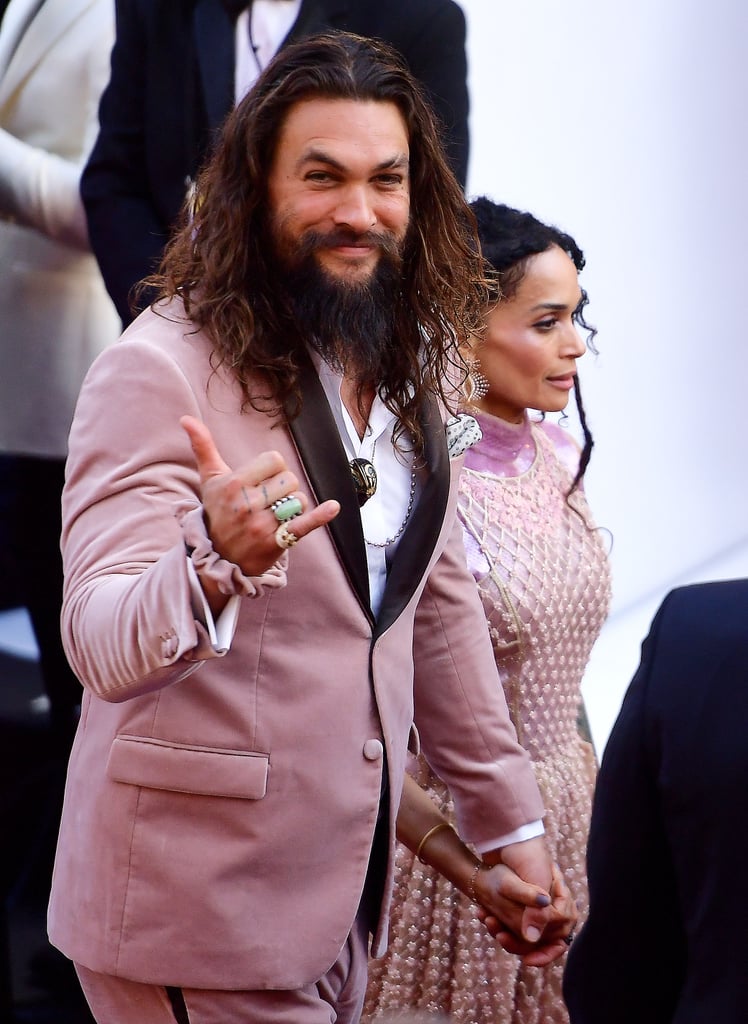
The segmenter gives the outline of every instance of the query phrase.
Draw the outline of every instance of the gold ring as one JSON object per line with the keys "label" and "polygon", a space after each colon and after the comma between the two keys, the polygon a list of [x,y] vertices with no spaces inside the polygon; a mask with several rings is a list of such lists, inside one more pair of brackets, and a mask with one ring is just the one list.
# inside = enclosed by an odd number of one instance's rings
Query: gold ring
{"label": "gold ring", "polygon": [[281,523],[275,531],[275,539],[278,546],[284,550],[293,546],[298,542],[299,538],[287,527],[285,523]]}

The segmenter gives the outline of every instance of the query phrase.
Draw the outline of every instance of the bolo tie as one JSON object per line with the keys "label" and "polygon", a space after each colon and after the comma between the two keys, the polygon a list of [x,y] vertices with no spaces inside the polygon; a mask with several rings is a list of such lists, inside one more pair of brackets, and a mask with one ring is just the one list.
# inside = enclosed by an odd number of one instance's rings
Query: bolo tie
{"label": "bolo tie", "polygon": [[377,474],[374,466],[369,460],[362,458],[355,458],[349,461],[353,484],[357,497],[359,508],[363,506],[375,493],[377,488]]}

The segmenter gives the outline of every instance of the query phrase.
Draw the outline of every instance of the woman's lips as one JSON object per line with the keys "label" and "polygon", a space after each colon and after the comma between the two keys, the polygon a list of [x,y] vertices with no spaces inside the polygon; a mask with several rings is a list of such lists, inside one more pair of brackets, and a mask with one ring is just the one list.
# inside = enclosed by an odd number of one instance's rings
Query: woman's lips
{"label": "woman's lips", "polygon": [[547,378],[547,383],[556,388],[567,391],[572,389],[574,384],[574,373],[562,376]]}

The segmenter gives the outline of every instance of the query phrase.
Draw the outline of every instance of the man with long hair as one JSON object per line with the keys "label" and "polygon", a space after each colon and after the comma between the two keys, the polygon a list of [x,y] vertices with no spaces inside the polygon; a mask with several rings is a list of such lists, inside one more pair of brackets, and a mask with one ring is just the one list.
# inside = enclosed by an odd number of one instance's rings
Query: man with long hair
{"label": "man with long hair", "polygon": [[[469,148],[469,102],[465,12],[452,0],[276,0],[117,0],[117,33],[111,56],[111,75],[101,103],[99,133],[80,185],[93,249],[107,287],[125,326],[133,319],[133,287],[156,268],[179,213],[185,193],[193,184],[229,111],[239,102],[275,53],[287,45],[322,32],[342,30],[389,43],[404,57],[412,74],[425,88],[442,126],[446,156],[464,188],[467,176]],[[139,292],[137,310],[149,303],[152,293]]]}
{"label": "man with long hair", "polygon": [[[213,158],[199,180],[193,206],[164,258],[160,298],[93,367],[82,390],[70,442],[62,539],[67,582],[62,628],[69,657],[85,688],[81,723],[70,765],[49,916],[51,941],[74,960],[93,1013],[100,1022],[355,1022],[362,1007],[370,933],[374,956],[385,949],[396,819],[408,747],[422,749],[454,794],[460,830],[490,864],[501,859],[523,879],[552,893],[552,868],[542,836],[542,809],[529,761],[512,731],[455,515],[457,459],[451,460],[445,431],[461,341],[479,324],[481,265],[468,208],[444,158],[427,101],[394,50],[342,33],[310,39],[282,50],[227,121]],[[516,950],[527,955],[564,942],[544,929],[552,908],[526,910]]]}

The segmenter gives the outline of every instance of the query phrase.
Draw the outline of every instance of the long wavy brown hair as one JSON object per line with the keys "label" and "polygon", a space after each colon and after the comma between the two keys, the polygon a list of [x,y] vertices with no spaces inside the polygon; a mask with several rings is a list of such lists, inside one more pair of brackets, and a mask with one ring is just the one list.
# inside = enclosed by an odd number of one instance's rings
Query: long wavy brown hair
{"label": "long wavy brown hair", "polygon": [[404,244],[402,284],[396,300],[393,335],[378,392],[400,421],[398,434],[408,432],[419,450],[423,440],[418,416],[426,390],[434,392],[451,408],[455,406],[454,381],[465,370],[457,348],[470,334],[480,330],[485,296],[476,284],[484,280],[474,217],[444,156],[438,128],[428,100],[398,54],[385,44],[346,33],[332,33],[309,38],[281,49],[224,124],[210,160],[199,175],[190,210],[185,203],[182,226],[168,246],[157,277],[150,279],[164,298],[180,297],[192,322],[209,335],[214,347],[214,365],[228,366],[239,381],[247,403],[257,409],[294,415],[300,406],[299,356],[308,343],[273,282],[269,218],[268,179],[281,129],[292,106],[311,98],[390,102],[398,107],[408,131],[410,158],[410,221]]}

